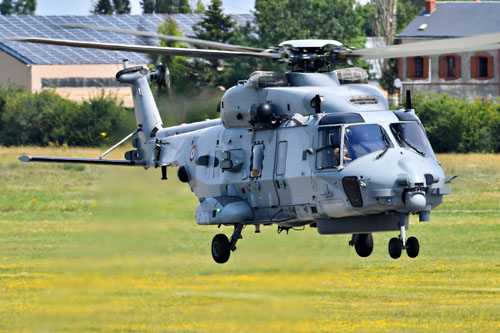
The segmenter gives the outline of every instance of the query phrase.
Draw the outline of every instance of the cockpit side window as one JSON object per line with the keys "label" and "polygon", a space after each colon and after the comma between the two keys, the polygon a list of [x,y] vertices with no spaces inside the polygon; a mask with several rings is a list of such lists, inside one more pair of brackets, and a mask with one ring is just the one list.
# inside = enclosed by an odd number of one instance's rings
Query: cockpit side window
{"label": "cockpit side window", "polygon": [[318,141],[316,153],[316,168],[318,169],[337,168],[340,164],[340,156],[341,134],[341,126],[330,127],[320,128],[318,134]]}
{"label": "cockpit side window", "polygon": [[376,124],[364,124],[362,125],[352,125],[346,128],[344,139],[344,158],[345,162],[349,162],[359,158],[370,153],[382,150],[386,151],[389,148],[393,147],[392,143],[385,132],[382,127]]}

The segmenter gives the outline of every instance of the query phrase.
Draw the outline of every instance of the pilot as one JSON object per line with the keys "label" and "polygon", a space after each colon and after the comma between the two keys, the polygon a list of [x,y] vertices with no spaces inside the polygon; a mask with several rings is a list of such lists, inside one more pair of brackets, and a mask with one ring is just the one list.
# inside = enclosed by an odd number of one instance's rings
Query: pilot
{"label": "pilot", "polygon": [[[344,164],[349,162],[352,160],[349,156],[349,152],[346,146],[347,145],[344,145],[343,150],[344,155],[343,156],[343,162]],[[340,147],[339,149],[338,147],[334,149],[334,155],[337,163],[337,167],[340,163]]]}
{"label": "pilot", "polygon": [[344,149],[345,151],[346,160],[354,160],[369,153],[373,151],[373,147],[371,147],[370,142],[369,134],[363,126],[352,126],[346,130],[345,145]]}

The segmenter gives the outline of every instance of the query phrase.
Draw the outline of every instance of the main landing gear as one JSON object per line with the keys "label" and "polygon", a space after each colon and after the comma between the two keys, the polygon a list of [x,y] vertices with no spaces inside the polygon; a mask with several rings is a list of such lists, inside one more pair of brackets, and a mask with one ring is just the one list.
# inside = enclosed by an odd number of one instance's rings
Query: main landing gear
{"label": "main landing gear", "polygon": [[405,227],[404,225],[399,228],[401,228],[401,233],[399,237],[400,238],[394,237],[390,240],[388,246],[388,250],[390,255],[393,259],[397,259],[401,256],[403,248],[407,253],[410,258],[414,258],[418,256],[419,252],[419,243],[416,237],[410,237],[405,241],[406,237],[405,232]]}
{"label": "main landing gear", "polygon": [[231,251],[236,251],[236,242],[242,238],[241,233],[243,228],[243,224],[239,223],[234,226],[234,231],[231,237],[230,241],[225,234],[219,234],[215,235],[212,241],[211,252],[212,250],[212,256],[215,262],[221,264],[225,263],[229,260]]}
{"label": "main landing gear", "polygon": [[354,246],[357,254],[361,257],[367,257],[372,253],[374,244],[373,243],[373,238],[371,233],[365,233],[363,234],[353,234],[352,237],[351,242],[350,240],[349,245]]}

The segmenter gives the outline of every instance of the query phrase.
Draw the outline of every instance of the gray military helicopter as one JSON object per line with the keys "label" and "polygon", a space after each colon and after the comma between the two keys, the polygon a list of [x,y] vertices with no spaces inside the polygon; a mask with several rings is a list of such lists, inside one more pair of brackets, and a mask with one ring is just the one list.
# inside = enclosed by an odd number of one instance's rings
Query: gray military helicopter
{"label": "gray military helicopter", "polygon": [[[117,73],[116,79],[131,86],[135,109],[137,129],[97,158],[23,156],[18,159],[24,162],[82,163],[161,168],[162,179],[167,179],[167,167],[176,166],[179,180],[188,184],[200,202],[196,210],[196,222],[201,225],[234,226],[231,238],[223,234],[214,235],[211,248],[213,258],[218,264],[227,262],[245,226],[252,225],[258,233],[261,226],[276,224],[279,232],[306,226],[316,228],[320,234],[352,234],[350,244],[362,258],[373,253],[373,232],[399,232],[399,237],[391,238],[388,248],[391,258],[398,259],[404,249],[412,259],[419,254],[419,243],[416,237],[405,238],[410,214],[418,214],[420,222],[429,221],[431,212],[451,190],[447,185],[457,176],[447,179],[427,139],[424,128],[411,106],[411,99],[408,94],[406,110],[390,110],[387,101],[377,88],[367,84],[368,73],[359,68],[331,69],[341,62],[354,58],[370,59],[440,54],[449,52],[500,49],[500,34],[478,36],[391,46],[372,49],[351,49],[334,40],[290,40],[267,50],[105,27],[66,26],[66,28],[90,28],[180,41],[217,49],[174,48],[142,45],[127,45],[38,38],[15,38],[14,41],[214,59],[237,57],[253,57],[271,59],[290,64],[290,72],[254,72],[249,79],[240,81],[225,93],[219,104],[220,119],[210,120],[164,128],[149,85],[150,81],[166,82],[168,71],[163,65],[152,71],[143,66],[127,67]],[[135,135],[133,150],[126,152],[124,160],[105,159],[106,154]]]}

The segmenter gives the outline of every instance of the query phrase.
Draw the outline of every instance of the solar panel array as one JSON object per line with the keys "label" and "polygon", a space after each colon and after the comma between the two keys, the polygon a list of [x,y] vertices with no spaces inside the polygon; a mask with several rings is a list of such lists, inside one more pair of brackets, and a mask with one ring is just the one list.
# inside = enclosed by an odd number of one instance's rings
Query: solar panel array
{"label": "solar panel array", "polygon": [[[130,29],[142,31],[157,32],[158,25],[163,24],[168,15],[164,14],[145,14],[143,15],[99,15],[77,16],[52,16],[0,15],[0,49],[15,57],[26,64],[114,64],[119,63],[126,58],[132,63],[145,63],[149,61],[147,55],[138,53],[87,49],[29,43],[11,42],[5,40],[6,38],[19,37],[35,37],[65,39],[109,43],[148,45],[158,45],[158,40],[150,38],[139,37],[120,34],[82,29],[62,29],[57,25],[66,24],[77,24],[107,26],[124,29]],[[177,22],[178,28],[186,36],[193,36],[192,26],[201,21],[202,16],[197,14],[174,14],[170,16]],[[249,14],[231,14],[232,18],[240,25],[253,20],[253,16]]]}

